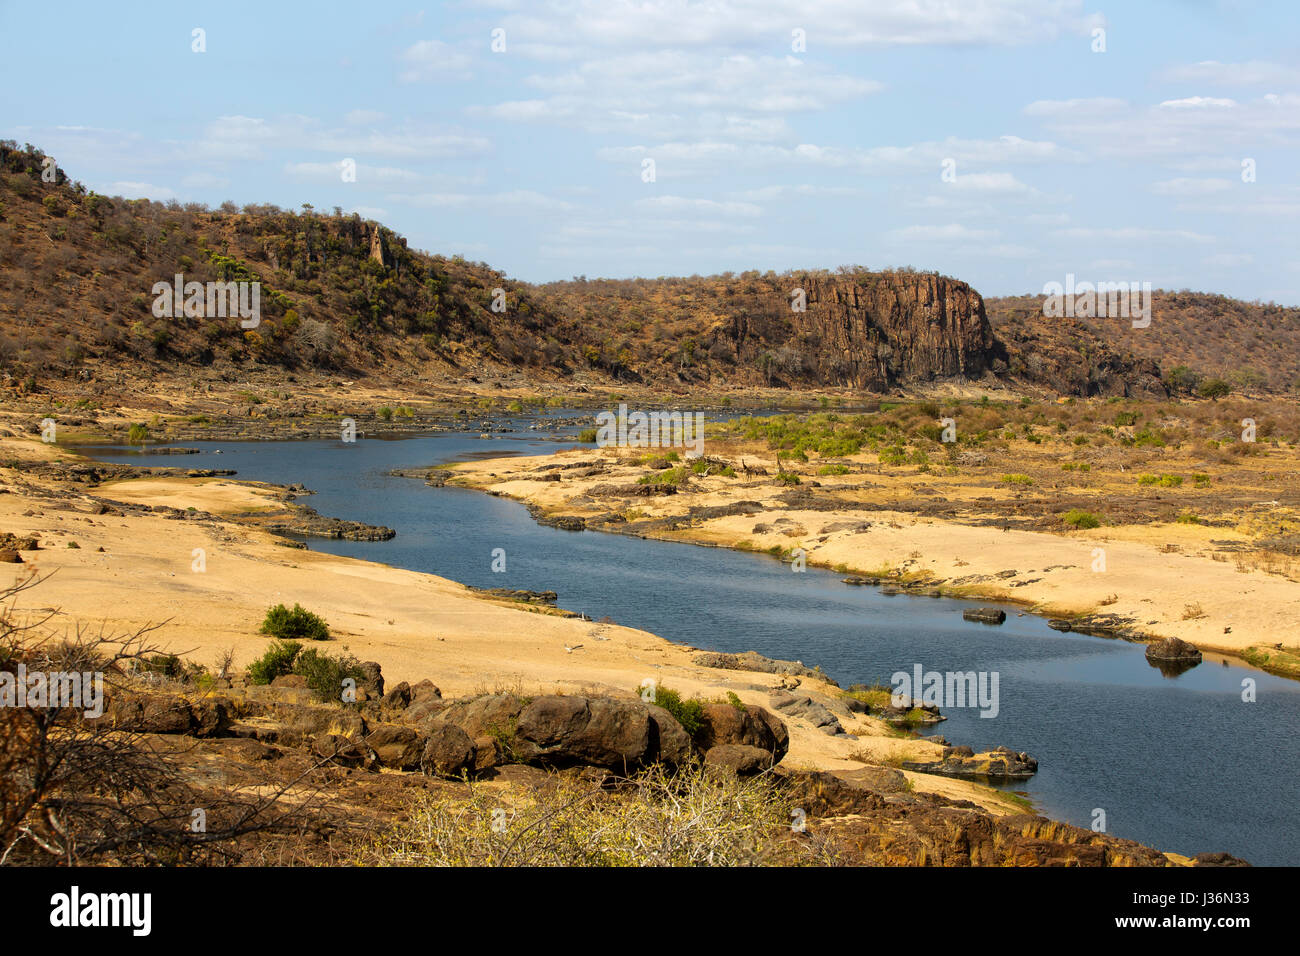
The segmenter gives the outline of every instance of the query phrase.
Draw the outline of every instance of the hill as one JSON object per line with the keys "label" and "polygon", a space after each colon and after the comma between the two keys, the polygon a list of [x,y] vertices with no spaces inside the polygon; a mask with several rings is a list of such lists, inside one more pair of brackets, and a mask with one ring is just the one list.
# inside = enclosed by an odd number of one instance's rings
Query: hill
{"label": "hill", "polygon": [[[458,388],[506,377],[521,383],[639,384],[652,388],[780,388],[879,392],[939,381],[1001,383],[1061,394],[1164,397],[1218,374],[1247,389],[1287,389],[1300,381],[1300,310],[1186,292],[1156,294],[1153,326],[1135,331],[1119,320],[1043,319],[1039,296],[986,300],[959,279],[908,269],[873,272],[860,267],[678,278],[573,280],[535,285],[513,280],[488,265],[417,251],[390,229],[355,215],[226,203],[219,208],[104,197],[73,181],[36,147],[0,142],[0,368],[9,387],[24,393],[56,380],[97,381],[124,374],[233,381],[264,373],[366,379],[380,384],[418,381]],[[178,274],[184,283],[259,283],[259,321],[159,311],[155,286],[170,286]]]}

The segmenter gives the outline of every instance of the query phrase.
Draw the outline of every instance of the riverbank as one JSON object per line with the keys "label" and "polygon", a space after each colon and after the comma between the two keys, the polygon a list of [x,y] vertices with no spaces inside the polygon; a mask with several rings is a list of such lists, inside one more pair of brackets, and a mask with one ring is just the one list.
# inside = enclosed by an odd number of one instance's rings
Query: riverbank
{"label": "riverbank", "polygon": [[[717,700],[733,693],[746,704],[769,707],[772,694],[787,682],[781,675],[704,667],[694,662],[694,650],[632,628],[562,616],[553,610],[493,597],[436,576],[284,546],[287,540],[260,527],[265,514],[284,508],[284,489],[224,476],[117,478],[95,484],[47,477],[35,465],[61,460],[70,464],[91,464],[54,446],[34,441],[0,439],[0,529],[19,538],[39,536],[39,550],[21,552],[21,563],[0,565],[8,585],[34,570],[44,578],[18,609],[31,617],[52,614],[48,628],[103,627],[110,633],[161,624],[152,636],[162,649],[210,666],[229,650],[238,669],[262,654],[269,640],[257,631],[269,605],[299,603],[326,616],[338,647],[379,663],[390,682],[434,680],[448,697],[507,688],[516,692],[630,695],[648,678],[685,695]],[[857,714],[840,717],[848,735],[829,736],[805,718],[782,715],[790,730],[790,750],[782,766],[849,772],[870,764],[937,761],[945,748],[935,743],[901,736],[882,720]],[[906,772],[913,791],[973,803],[996,815],[1024,811],[1017,798],[971,781]],[[798,692],[828,699],[840,696],[837,688],[803,676]]]}

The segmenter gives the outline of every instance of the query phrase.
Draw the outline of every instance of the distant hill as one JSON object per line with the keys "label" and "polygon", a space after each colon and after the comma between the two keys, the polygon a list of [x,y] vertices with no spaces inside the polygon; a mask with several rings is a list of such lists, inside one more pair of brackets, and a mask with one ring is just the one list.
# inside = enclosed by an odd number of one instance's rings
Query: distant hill
{"label": "distant hill", "polygon": [[[260,205],[219,207],[103,197],[72,181],[35,147],[0,142],[0,368],[11,387],[50,377],[91,379],[114,367],[184,377],[188,368],[211,367],[230,380],[255,367],[355,378],[461,383],[521,375],[530,381],[637,382],[656,387],[732,387],[845,388],[876,392],[933,381],[1003,380],[1070,394],[1159,394],[1200,374],[1223,374],[1246,386],[1288,387],[1300,377],[1300,310],[1250,304],[1213,296],[1159,294],[1151,329],[1115,331],[1097,320],[1044,320],[1035,297],[984,301],[967,283],[929,271],[841,269],[622,280],[580,278],[538,285],[515,281],[487,265],[413,250],[397,233],[358,216]],[[238,319],[156,315],[154,286],[180,273],[186,282],[259,282],[262,320],[255,328],[242,327]]]}
{"label": "distant hill", "polygon": [[1024,353],[1023,364],[1044,347],[1058,352],[1063,342],[1090,341],[1127,357],[1133,364],[1158,365],[1164,382],[1176,392],[1189,390],[1199,378],[1222,377],[1239,389],[1280,392],[1300,390],[1300,308],[1239,300],[1211,293],[1156,290],[1153,294],[1150,327],[1134,329],[1130,320],[1122,318],[1089,318],[1055,319],[1043,317],[1043,296],[987,298],[985,304],[992,327],[1012,352]]}

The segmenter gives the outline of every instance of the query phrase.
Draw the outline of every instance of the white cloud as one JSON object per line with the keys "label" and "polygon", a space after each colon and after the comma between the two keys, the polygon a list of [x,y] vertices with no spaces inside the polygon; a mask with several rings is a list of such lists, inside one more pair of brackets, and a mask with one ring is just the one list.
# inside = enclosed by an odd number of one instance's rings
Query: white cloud
{"label": "white cloud", "polygon": [[179,198],[177,194],[172,188],[143,182],[119,181],[108,184],[102,191],[108,195],[119,195],[125,198],[146,198],[158,201],[165,201]]}
{"label": "white cloud", "polygon": [[[805,30],[809,57],[820,47],[914,46],[925,44],[998,47],[1043,42],[1068,33],[1081,34],[1104,19],[1084,14],[1082,0],[991,0],[961,4],[924,0],[873,0],[869,6],[835,0],[717,0],[705,4],[683,0],[536,0],[527,4],[510,5],[512,11],[498,18],[510,36],[527,37],[528,50],[556,60],[575,50],[657,46],[677,48],[771,48],[775,40],[790,49],[792,28]],[[500,9],[501,3],[484,0],[480,5]]]}
{"label": "white cloud", "polygon": [[1233,86],[1266,85],[1283,86],[1300,84],[1300,71],[1293,67],[1257,60],[1238,63],[1227,63],[1211,60],[1170,68],[1162,73],[1161,77],[1167,81],[1210,85]]}
{"label": "white cloud", "polygon": [[1220,98],[1195,96],[1187,98],[1163,101],[1159,104],[1160,108],[1190,109],[1205,108],[1231,108],[1237,106],[1236,101],[1228,98]]}

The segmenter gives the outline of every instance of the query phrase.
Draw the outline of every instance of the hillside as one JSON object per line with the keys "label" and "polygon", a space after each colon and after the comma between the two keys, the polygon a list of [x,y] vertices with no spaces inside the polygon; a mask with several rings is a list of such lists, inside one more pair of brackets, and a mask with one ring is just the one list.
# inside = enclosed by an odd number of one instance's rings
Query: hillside
{"label": "hillside", "polygon": [[[574,280],[535,285],[512,280],[490,266],[418,251],[389,229],[354,215],[226,203],[219,208],[104,197],[69,179],[34,147],[0,142],[0,371],[7,386],[23,394],[60,380],[91,382],[131,376],[239,381],[258,372],[394,384],[419,382],[459,389],[508,377],[519,384],[568,383],[679,389],[781,388],[878,392],[937,381],[1002,383],[1062,394],[1162,397],[1210,374],[1229,376],[1240,387],[1286,389],[1300,377],[1300,310],[1180,293],[1158,294],[1152,329],[1116,331],[1095,320],[1043,320],[1036,297],[984,301],[965,281],[910,269],[874,272],[858,267],[681,278]],[[156,315],[154,286],[179,274],[188,282],[260,282],[260,323],[249,329],[237,319]]]}
{"label": "hillside", "polygon": [[1116,353],[1128,357],[1130,366],[1151,372],[1157,366],[1171,393],[1190,392],[1201,378],[1222,377],[1240,390],[1284,392],[1300,389],[1300,308],[1238,300],[1211,293],[1154,290],[1152,297],[1151,325],[1135,330],[1127,318],[1044,319],[1042,308],[1043,297],[1032,295],[984,300],[992,327],[1014,352],[1021,353],[1023,370],[1029,376],[1042,371],[1034,366],[1053,363],[1051,359],[1036,360],[1033,354],[1046,345],[1048,353],[1066,341],[1105,343]]}

